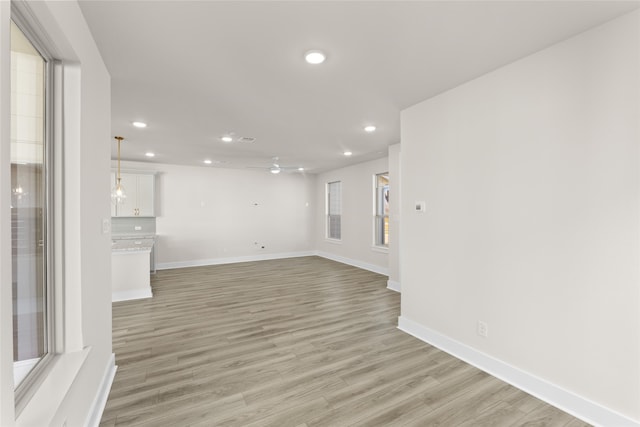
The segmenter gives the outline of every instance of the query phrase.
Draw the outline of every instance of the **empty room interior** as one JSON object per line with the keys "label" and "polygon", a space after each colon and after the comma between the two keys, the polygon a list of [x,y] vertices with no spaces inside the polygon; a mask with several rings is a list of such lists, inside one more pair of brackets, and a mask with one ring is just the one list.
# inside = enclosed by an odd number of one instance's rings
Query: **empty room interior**
{"label": "empty room interior", "polygon": [[66,427],[99,426],[563,426],[640,427],[640,1],[202,1],[12,0],[0,2],[0,315],[0,426]]}

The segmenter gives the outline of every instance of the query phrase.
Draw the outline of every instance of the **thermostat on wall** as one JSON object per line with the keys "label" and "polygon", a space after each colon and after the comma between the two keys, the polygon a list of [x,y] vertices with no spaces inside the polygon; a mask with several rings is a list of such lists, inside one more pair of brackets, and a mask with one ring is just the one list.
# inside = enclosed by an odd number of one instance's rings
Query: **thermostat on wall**
{"label": "thermostat on wall", "polygon": [[424,212],[426,208],[426,202],[424,201],[416,201],[415,204],[415,212],[420,213],[424,213]]}

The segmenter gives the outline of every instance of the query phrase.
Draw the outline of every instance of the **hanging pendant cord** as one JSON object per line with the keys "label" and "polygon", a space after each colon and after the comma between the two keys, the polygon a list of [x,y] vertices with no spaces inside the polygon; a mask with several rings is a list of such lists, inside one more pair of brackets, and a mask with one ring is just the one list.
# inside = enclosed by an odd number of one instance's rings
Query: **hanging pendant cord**
{"label": "hanging pendant cord", "polygon": [[117,176],[118,188],[120,185],[121,180],[120,165],[120,152],[121,142],[124,138],[120,136],[116,136],[115,138],[118,142],[117,152],[118,162],[118,172]]}

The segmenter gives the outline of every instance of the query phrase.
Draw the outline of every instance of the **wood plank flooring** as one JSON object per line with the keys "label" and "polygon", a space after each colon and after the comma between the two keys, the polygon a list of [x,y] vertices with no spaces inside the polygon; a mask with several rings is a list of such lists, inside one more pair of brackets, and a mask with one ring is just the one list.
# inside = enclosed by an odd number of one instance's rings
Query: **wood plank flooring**
{"label": "wood plank flooring", "polygon": [[100,426],[536,426],[584,426],[588,425],[455,358],[396,329],[400,295],[386,288],[386,277],[317,257],[289,259],[159,271],[152,279],[154,298],[113,304],[113,345],[118,369]]}

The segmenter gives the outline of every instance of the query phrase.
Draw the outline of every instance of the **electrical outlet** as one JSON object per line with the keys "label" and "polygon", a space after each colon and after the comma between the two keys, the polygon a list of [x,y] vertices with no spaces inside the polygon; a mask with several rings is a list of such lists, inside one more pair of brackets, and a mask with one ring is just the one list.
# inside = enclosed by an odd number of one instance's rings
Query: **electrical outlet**
{"label": "electrical outlet", "polygon": [[477,325],[477,334],[482,337],[487,338],[488,336],[488,327],[487,323],[482,321],[478,320]]}
{"label": "electrical outlet", "polygon": [[102,234],[109,234],[111,231],[111,224],[110,219],[102,219]]}

